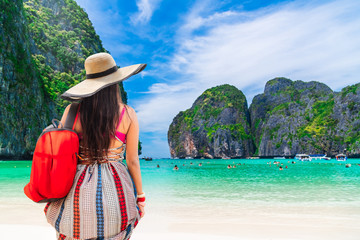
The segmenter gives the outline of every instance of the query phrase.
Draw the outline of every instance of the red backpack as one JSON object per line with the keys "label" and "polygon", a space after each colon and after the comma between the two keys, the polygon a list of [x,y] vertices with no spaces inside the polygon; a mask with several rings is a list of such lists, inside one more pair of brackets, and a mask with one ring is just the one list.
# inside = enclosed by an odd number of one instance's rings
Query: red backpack
{"label": "red backpack", "polygon": [[53,124],[44,129],[37,142],[33,156],[32,167],[31,172],[30,181],[24,188],[24,193],[32,200],[36,202],[48,202],[60,199],[66,196],[71,189],[76,172],[77,162],[77,154],[79,150],[79,141],[78,134],[74,131],[77,115],[79,103],[72,103],[65,124],[62,128],[58,128],[58,127],[53,119]]}

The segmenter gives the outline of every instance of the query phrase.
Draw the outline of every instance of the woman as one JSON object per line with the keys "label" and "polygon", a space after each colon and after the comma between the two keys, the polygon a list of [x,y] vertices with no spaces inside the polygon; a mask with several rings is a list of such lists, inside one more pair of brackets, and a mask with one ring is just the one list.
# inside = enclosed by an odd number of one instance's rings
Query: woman
{"label": "woman", "polygon": [[[61,97],[71,100],[81,100],[79,105],[74,130],[79,134],[80,144],[77,171],[72,188],[66,198],[47,204],[45,211],[48,222],[55,227],[59,239],[129,239],[132,232],[139,220],[144,215],[145,199],[145,194],[142,189],[142,185],[138,154],[138,146],[139,128],[135,111],[130,107],[122,103],[118,83],[143,70],[146,65],[140,64],[118,69],[111,55],[104,53],[98,53],[87,58],[85,62],[86,79],[64,93]],[[61,120],[63,125],[69,112],[70,104],[65,110]],[[122,162],[126,150],[126,165]]]}

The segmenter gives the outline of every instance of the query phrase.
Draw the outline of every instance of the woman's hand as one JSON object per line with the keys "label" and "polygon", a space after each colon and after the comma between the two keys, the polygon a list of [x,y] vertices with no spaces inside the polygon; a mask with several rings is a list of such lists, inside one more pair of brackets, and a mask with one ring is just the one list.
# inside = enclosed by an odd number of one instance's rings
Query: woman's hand
{"label": "woman's hand", "polygon": [[145,209],[145,202],[138,202],[138,204],[140,211],[140,217],[142,218],[144,216],[145,212],[144,207]]}
{"label": "woman's hand", "polygon": [[140,212],[140,216],[142,219],[143,215],[144,217],[145,211],[144,209],[146,204],[145,203],[145,194],[144,192],[138,195],[137,196],[137,205],[139,206]]}

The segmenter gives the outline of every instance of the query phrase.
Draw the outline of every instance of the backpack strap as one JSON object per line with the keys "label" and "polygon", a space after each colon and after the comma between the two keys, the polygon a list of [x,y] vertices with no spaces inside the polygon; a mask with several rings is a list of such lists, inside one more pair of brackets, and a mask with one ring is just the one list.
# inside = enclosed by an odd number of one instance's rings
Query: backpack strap
{"label": "backpack strap", "polygon": [[78,113],[80,104],[78,103],[72,103],[69,110],[65,123],[64,128],[73,129],[74,131],[75,124],[78,117]]}

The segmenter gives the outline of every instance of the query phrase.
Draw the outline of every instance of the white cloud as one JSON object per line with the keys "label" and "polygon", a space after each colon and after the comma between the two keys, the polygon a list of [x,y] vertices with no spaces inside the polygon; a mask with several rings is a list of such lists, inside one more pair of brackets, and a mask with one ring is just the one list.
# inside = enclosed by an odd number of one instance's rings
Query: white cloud
{"label": "white cloud", "polygon": [[185,109],[191,107],[193,100],[194,95],[192,91],[188,91],[175,93],[171,91],[172,92],[163,92],[150,97],[144,100],[140,100],[140,102],[133,102],[136,107],[140,127],[142,131],[146,132],[150,132],[167,133],[168,128],[172,120],[181,109],[185,107]]}
{"label": "white cloud", "polygon": [[[175,76],[173,82],[157,83],[150,87],[148,97],[135,103],[138,112],[142,131],[163,133],[165,140],[169,124],[179,111],[186,110],[205,89],[222,84],[229,83],[243,90],[249,101],[254,95],[262,92],[266,82],[274,77],[283,76],[294,80],[315,81],[325,82],[336,91],[347,85],[359,82],[360,70],[360,13],[360,4],[355,1],[336,1],[320,5],[301,5],[292,3],[274,8],[263,9],[255,12],[241,12],[229,11],[214,13],[206,17],[200,16],[200,10],[191,10],[178,34],[176,41],[179,45],[171,59],[166,65],[170,66],[169,75]],[[196,35],[196,30],[201,29],[205,30]]]}
{"label": "white cloud", "polygon": [[139,0],[135,2],[138,8],[138,12],[131,16],[131,20],[133,24],[145,24],[149,22],[152,16],[154,11],[158,6],[161,1],[162,0]]}
{"label": "white cloud", "polygon": [[200,16],[195,14],[191,14],[187,17],[186,24],[184,24],[181,28],[179,32],[182,33],[190,34],[195,30],[205,26],[208,27],[216,25],[218,23],[230,18],[237,17],[242,14],[238,13],[240,12],[228,11],[223,11],[225,12],[216,13],[212,15],[205,17]]}

